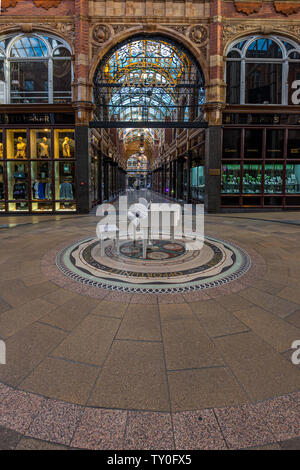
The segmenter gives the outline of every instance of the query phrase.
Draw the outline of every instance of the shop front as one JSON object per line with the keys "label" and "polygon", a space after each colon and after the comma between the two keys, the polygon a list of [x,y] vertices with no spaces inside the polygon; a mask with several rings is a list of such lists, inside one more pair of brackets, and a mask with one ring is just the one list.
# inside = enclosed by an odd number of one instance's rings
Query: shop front
{"label": "shop front", "polygon": [[237,207],[252,208],[300,208],[300,114],[270,113],[253,114],[237,113],[224,114],[223,146],[221,180],[221,204],[223,208],[233,208]]}
{"label": "shop front", "polygon": [[52,113],[46,114],[40,113],[6,114],[0,116],[2,123],[0,131],[0,209],[2,213],[50,213],[75,212],[77,207],[76,200],[76,168],[74,115],[70,113]]}

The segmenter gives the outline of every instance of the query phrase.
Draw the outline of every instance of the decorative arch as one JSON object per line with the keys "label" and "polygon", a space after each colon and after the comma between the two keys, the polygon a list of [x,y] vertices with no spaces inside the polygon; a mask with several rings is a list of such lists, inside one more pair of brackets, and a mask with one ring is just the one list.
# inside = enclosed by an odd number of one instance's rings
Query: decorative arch
{"label": "decorative arch", "polygon": [[[125,30],[120,32],[117,34],[110,30],[108,26],[104,25],[107,32],[104,36],[105,39],[101,45],[101,49],[98,49],[93,58],[90,70],[89,78],[89,82],[92,83],[98,63],[106,56],[109,51],[119,44],[136,36],[141,35],[149,36],[158,35],[182,44],[191,54],[202,70],[204,76],[205,84],[209,83],[209,68],[206,59],[201,51],[192,40],[174,30],[158,25],[134,25]],[[93,42],[93,30],[91,33],[91,45]]]}
{"label": "decorative arch", "polygon": [[282,104],[284,105],[291,104],[292,84],[300,75],[300,46],[298,42],[281,34],[252,34],[248,35],[244,35],[234,40],[227,46],[225,51],[226,57],[226,73],[227,93],[226,102],[232,104]]}
{"label": "decorative arch", "polygon": [[54,34],[35,32],[17,32],[1,35],[0,38],[0,76],[1,97],[2,103],[22,104],[39,103],[62,103],[71,102],[72,62],[72,50],[67,41]]}
{"label": "decorative arch", "polygon": [[[112,85],[108,92],[117,95],[115,91],[111,92],[113,87],[129,87],[130,91],[136,86],[134,68],[135,57],[129,60],[128,66],[131,71],[130,82],[122,76],[123,72],[118,75],[115,82],[109,72],[113,53],[118,61],[118,54],[124,53],[125,49],[131,53],[132,48],[143,47],[145,52],[143,69],[145,73],[140,74],[145,77],[147,85],[138,84],[143,90],[143,96],[139,102],[144,104],[144,108],[148,108],[146,119],[139,116],[139,119],[148,120],[164,120],[164,107],[168,109],[168,113],[173,116],[182,104],[182,100],[184,88],[183,84],[191,80],[187,87],[187,93],[191,94],[190,104],[192,120],[196,117],[193,110],[197,109],[202,101],[195,103],[195,93],[197,86],[199,95],[204,93],[204,87],[206,78],[199,62],[190,51],[191,47],[187,48],[182,44],[183,40],[174,39],[175,34],[169,35],[159,33],[159,27],[154,31],[138,34],[136,28],[132,31],[126,31],[105,41],[104,45],[94,61],[90,73],[90,82],[98,83],[106,80]],[[156,64],[152,59],[151,53],[148,59],[148,50],[157,46],[154,54],[156,58],[159,48],[160,57]],[[121,103],[120,109],[111,98],[110,107],[117,109],[118,116],[127,104]],[[96,101],[103,99],[108,103],[108,97],[103,98],[105,87],[95,97]],[[154,106],[150,108],[148,93],[152,96],[151,99]],[[169,59],[172,64],[172,74],[167,63]],[[137,107],[138,100],[136,96],[133,107]],[[142,71],[140,62],[135,69]],[[197,57],[201,57],[201,52],[197,51]],[[180,76],[181,68],[186,70]],[[131,112],[131,118],[126,120],[135,120]],[[103,108],[105,104],[101,104],[99,108]],[[119,66],[114,70],[121,70]],[[166,49],[170,50],[168,56]],[[149,82],[151,76],[152,86]],[[100,34],[99,29],[96,36]],[[175,69],[179,74],[174,73]],[[140,55],[140,51],[135,53]]]}

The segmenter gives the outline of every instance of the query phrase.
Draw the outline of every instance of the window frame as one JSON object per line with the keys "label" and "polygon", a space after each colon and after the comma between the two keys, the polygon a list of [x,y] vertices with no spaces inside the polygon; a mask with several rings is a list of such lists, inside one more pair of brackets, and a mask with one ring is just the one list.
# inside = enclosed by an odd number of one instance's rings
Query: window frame
{"label": "window frame", "polygon": [[[242,37],[236,40],[229,45],[226,52],[225,82],[227,85],[227,62],[240,62],[240,100],[239,104],[244,105],[249,105],[258,106],[262,104],[266,106],[275,105],[288,105],[289,90],[288,87],[289,63],[292,62],[300,62],[299,60],[290,58],[291,52],[296,52],[300,54],[300,46],[294,41],[288,38],[282,36],[268,35],[268,36],[256,34],[257,35]],[[245,99],[246,93],[246,63],[258,63],[281,64],[281,75],[282,79],[281,88],[281,103],[246,103]],[[246,57],[247,51],[250,45],[259,39],[268,39],[274,42],[281,48],[282,58],[250,58]],[[231,58],[227,56],[232,51],[237,52],[240,57]],[[285,42],[289,43],[293,48],[288,50],[284,44]],[[244,41],[244,43],[240,50],[236,46]]]}
{"label": "window frame", "polygon": [[[9,40],[5,50],[0,48],[1,55],[0,56],[0,60],[4,60],[4,71],[5,83],[4,104],[17,104],[12,100],[11,93],[11,63],[25,62],[35,63],[33,62],[43,61],[48,63],[48,93],[47,104],[54,104],[54,93],[53,62],[55,60],[70,60],[71,65],[71,85],[72,83],[74,78],[72,59],[72,50],[68,43],[60,37],[45,32],[43,33],[37,33],[21,34],[4,36],[0,38],[1,41]],[[31,37],[36,38],[44,44],[45,44],[47,51],[47,55],[39,57],[11,57],[12,48],[17,41],[25,37]],[[65,48],[69,51],[70,55],[62,58],[54,55],[56,50],[60,48]],[[52,47],[48,39],[57,40],[59,43]],[[70,93],[70,103],[72,100],[72,85],[71,86]],[[39,100],[34,103],[39,105]],[[25,103],[17,103],[20,104],[27,104]]]}

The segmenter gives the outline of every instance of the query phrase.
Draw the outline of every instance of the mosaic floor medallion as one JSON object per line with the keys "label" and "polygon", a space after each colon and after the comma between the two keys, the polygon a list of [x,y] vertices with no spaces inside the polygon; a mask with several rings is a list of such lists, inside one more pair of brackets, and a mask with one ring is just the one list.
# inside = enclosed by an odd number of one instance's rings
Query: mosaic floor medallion
{"label": "mosaic floor medallion", "polygon": [[142,293],[176,293],[206,289],[219,286],[237,279],[247,272],[251,264],[250,256],[243,250],[234,244],[206,236],[202,249],[193,250],[186,249],[186,239],[172,241],[168,240],[153,240],[147,250],[147,258],[143,259],[141,242],[124,241],[120,245],[119,254],[111,239],[105,242],[104,256],[101,256],[100,246],[97,239],[91,238],[80,240],[63,249],[56,257],[56,265],[63,274],[76,281],[89,286],[125,292]]}

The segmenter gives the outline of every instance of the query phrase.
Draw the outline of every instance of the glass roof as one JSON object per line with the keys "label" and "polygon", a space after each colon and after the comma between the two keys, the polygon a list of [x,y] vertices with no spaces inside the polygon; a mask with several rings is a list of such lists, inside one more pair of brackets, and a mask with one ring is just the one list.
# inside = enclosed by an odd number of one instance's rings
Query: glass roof
{"label": "glass roof", "polygon": [[[134,39],[114,49],[98,67],[95,78],[96,90],[100,107],[104,105],[108,107],[108,118],[113,117],[117,119],[128,121],[165,120],[166,116],[172,117],[178,114],[178,108],[182,107],[183,98],[192,93],[202,94],[204,97],[204,84],[202,72],[184,49],[164,39]],[[199,103],[204,100],[195,99]]]}

